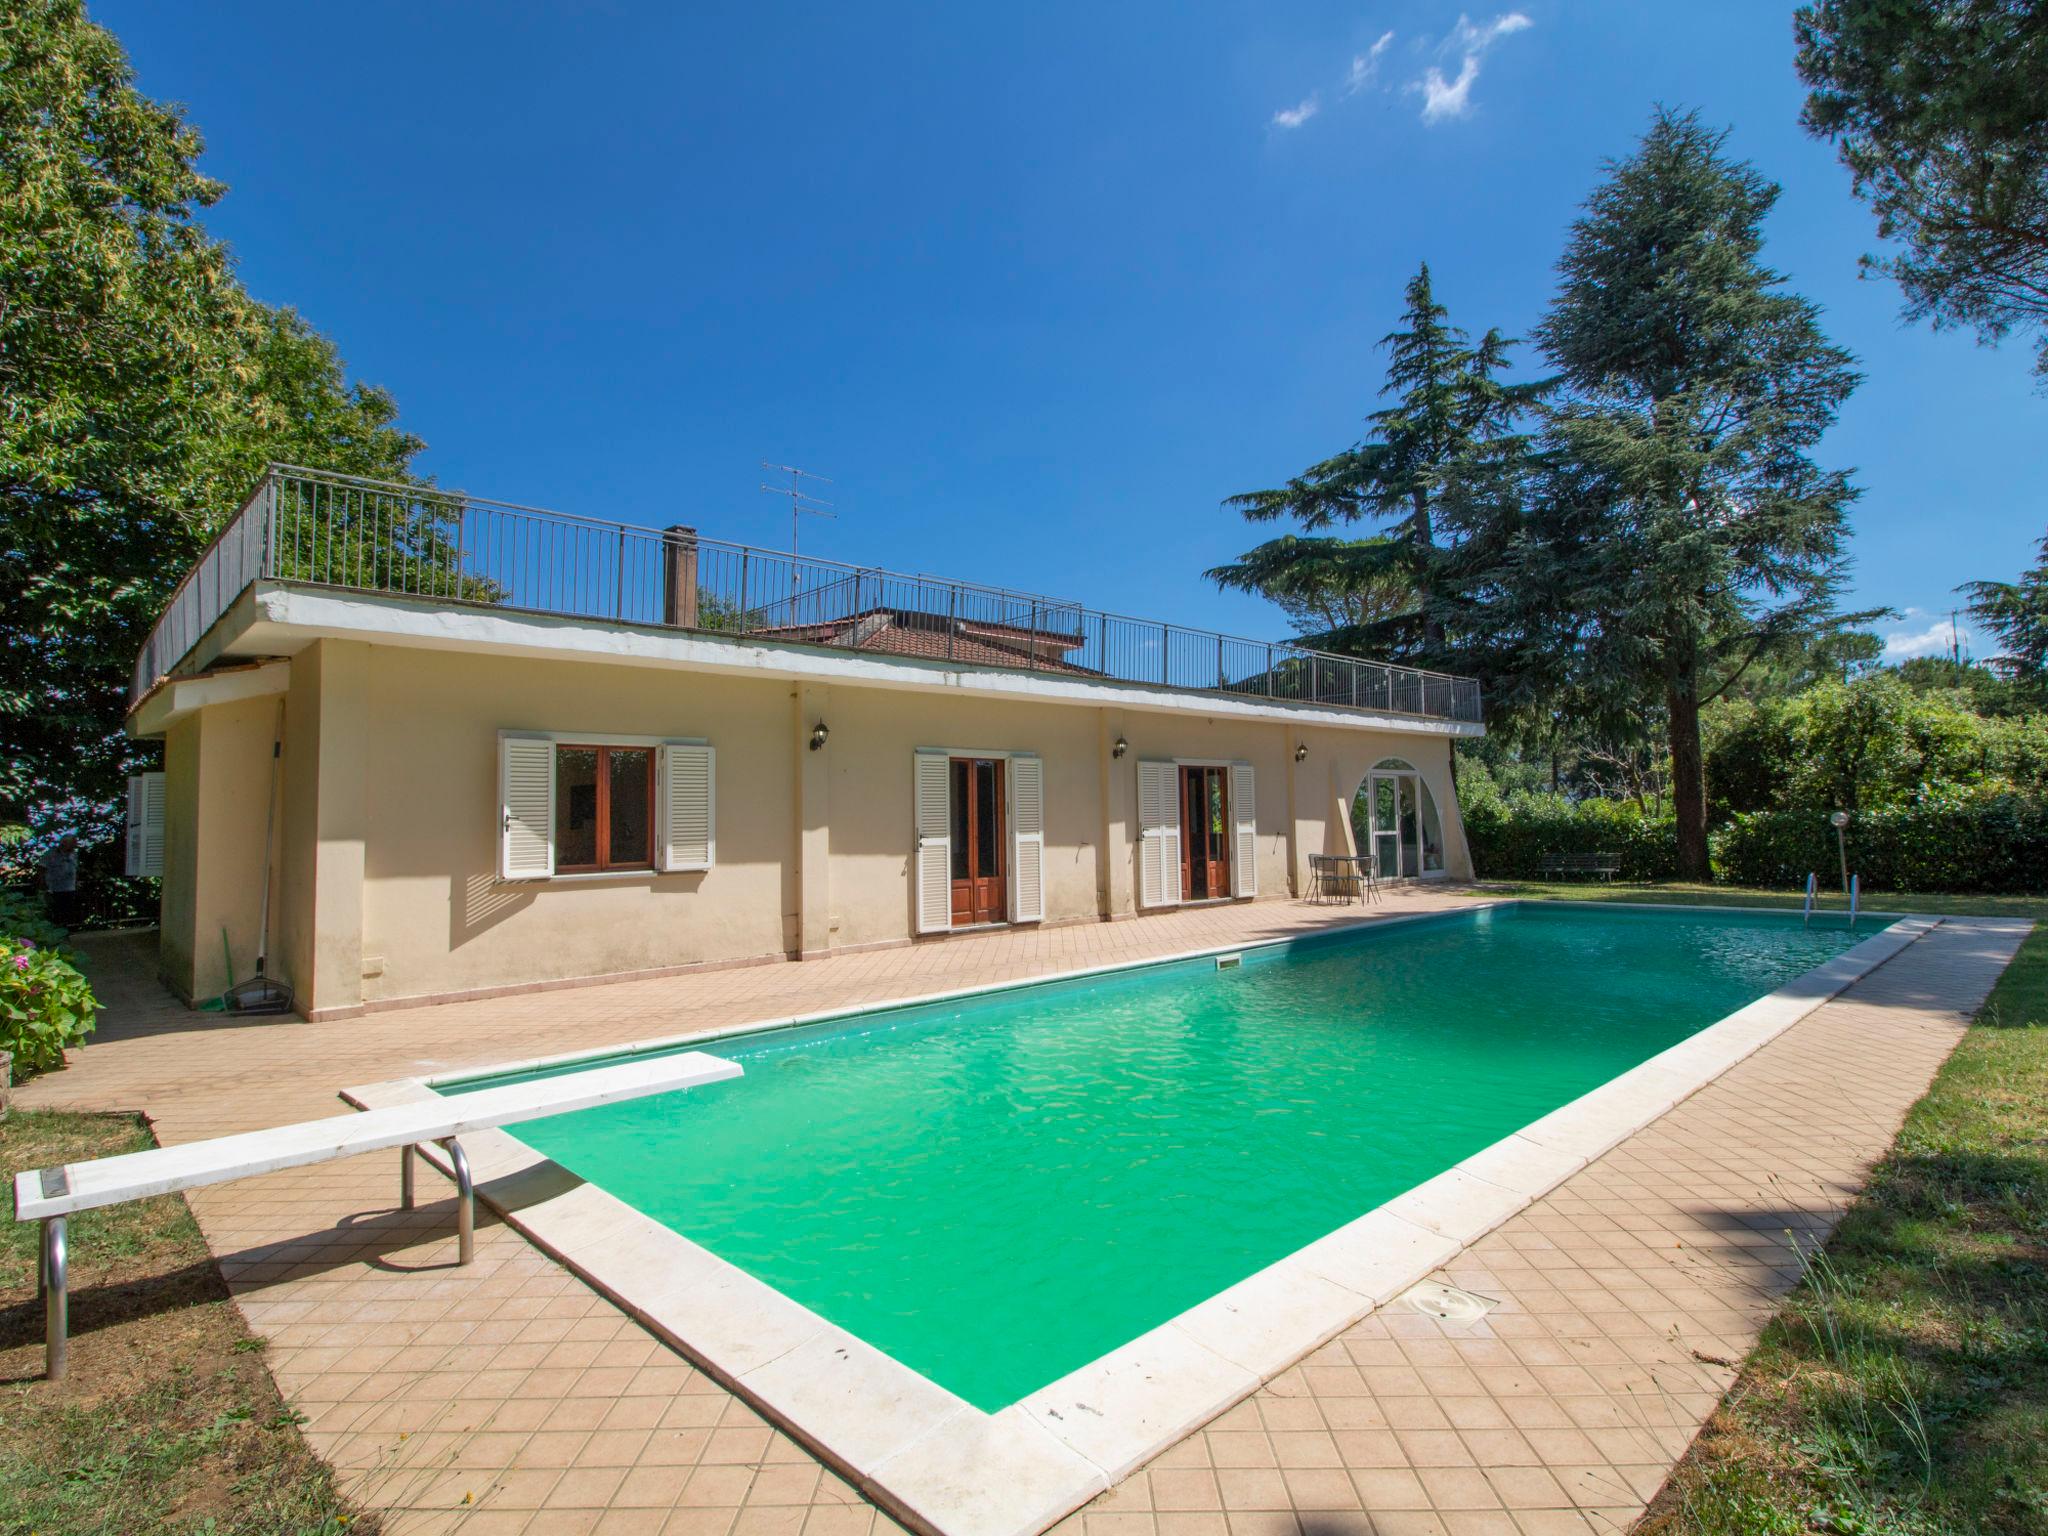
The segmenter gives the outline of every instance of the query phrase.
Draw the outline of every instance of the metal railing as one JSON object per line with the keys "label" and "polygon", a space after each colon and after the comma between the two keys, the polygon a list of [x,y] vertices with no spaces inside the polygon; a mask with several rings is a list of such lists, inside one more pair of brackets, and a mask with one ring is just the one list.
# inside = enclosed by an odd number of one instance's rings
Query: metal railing
{"label": "metal railing", "polygon": [[468,605],[752,637],[844,649],[1477,723],[1482,702],[1476,680],[1123,616],[1004,588],[819,560],[701,537],[688,527],[655,529],[289,466],[273,466],[176,589],[136,660],[131,702],[173,669],[254,579],[267,578]]}

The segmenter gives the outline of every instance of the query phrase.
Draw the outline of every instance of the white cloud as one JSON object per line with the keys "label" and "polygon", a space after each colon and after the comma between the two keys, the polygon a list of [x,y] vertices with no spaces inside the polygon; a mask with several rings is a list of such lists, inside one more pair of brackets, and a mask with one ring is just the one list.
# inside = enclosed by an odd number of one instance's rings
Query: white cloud
{"label": "white cloud", "polygon": [[1373,82],[1378,73],[1381,57],[1391,45],[1396,35],[1394,31],[1390,30],[1381,35],[1367,52],[1353,55],[1344,90],[1347,95],[1354,94]]}
{"label": "white cloud", "polygon": [[1519,12],[1507,12],[1476,26],[1463,13],[1437,48],[1439,57],[1460,56],[1457,76],[1448,79],[1440,67],[1431,64],[1407,89],[1423,95],[1422,119],[1428,124],[1466,115],[1471,106],[1471,89],[1479,77],[1482,57],[1499,40],[1533,26],[1529,16]]}
{"label": "white cloud", "polygon": [[1462,13],[1439,51],[1473,54],[1482,53],[1499,39],[1533,26],[1530,17],[1518,11],[1501,14],[1483,26],[1475,26]]}
{"label": "white cloud", "polygon": [[[1885,636],[1883,654],[1885,661],[1898,662],[1916,657],[1949,654],[1953,645],[1959,645],[1964,655],[1969,654],[1972,638],[1968,628],[1953,627],[1950,619],[1943,617],[1922,630],[1896,632]],[[1909,615],[1916,610],[1907,609]]]}
{"label": "white cloud", "polygon": [[1434,123],[1446,118],[1463,116],[1469,109],[1469,92],[1479,73],[1479,62],[1476,55],[1466,55],[1456,80],[1447,82],[1441,71],[1433,66],[1429,67],[1415,87],[1424,94],[1422,117],[1425,123]]}
{"label": "white cloud", "polygon": [[1313,93],[1293,108],[1276,111],[1271,118],[1272,126],[1286,130],[1299,128],[1320,111],[1319,93]]}

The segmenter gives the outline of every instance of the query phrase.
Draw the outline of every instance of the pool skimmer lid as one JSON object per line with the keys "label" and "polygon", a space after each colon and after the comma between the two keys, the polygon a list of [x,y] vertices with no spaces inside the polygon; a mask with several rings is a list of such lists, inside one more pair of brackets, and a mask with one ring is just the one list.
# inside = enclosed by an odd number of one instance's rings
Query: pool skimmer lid
{"label": "pool skimmer lid", "polygon": [[1498,1304],[1497,1300],[1437,1282],[1425,1281],[1405,1292],[1402,1299],[1415,1311],[1448,1322],[1468,1323],[1480,1320]]}

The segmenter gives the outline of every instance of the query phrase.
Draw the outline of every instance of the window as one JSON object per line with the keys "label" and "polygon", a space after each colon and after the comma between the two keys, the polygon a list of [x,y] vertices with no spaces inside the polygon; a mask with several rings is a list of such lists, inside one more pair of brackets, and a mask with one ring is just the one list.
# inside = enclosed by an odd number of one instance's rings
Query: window
{"label": "window", "polygon": [[592,745],[560,744],[556,746],[554,826],[557,872],[567,873],[654,868],[653,748]]}
{"label": "window", "polygon": [[708,871],[715,863],[715,752],[703,741],[657,741],[642,737],[585,738],[503,730],[499,737],[498,869],[501,880],[517,881],[636,872],[674,873]]}
{"label": "window", "polygon": [[1361,841],[1361,850],[1373,854],[1380,878],[1441,875],[1446,869],[1440,816],[1433,795],[1421,775],[1406,759],[1386,758],[1374,765],[1359,790],[1353,809],[1353,826]]}

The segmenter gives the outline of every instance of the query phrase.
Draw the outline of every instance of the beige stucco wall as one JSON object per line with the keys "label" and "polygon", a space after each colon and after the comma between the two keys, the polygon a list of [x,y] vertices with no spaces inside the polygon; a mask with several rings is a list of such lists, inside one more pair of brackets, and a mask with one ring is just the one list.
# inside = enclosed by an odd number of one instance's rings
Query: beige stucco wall
{"label": "beige stucco wall", "polygon": [[1330,847],[1313,851],[1362,853],[1351,825],[1350,806],[1367,772],[1384,758],[1404,760],[1417,770],[1435,802],[1442,826],[1447,873],[1457,878],[1471,878],[1469,850],[1451,777],[1451,743],[1447,738],[1369,733],[1329,733],[1329,771],[1320,792],[1330,797],[1327,819],[1317,818],[1318,827],[1327,827],[1335,834]]}
{"label": "beige stucco wall", "polygon": [[905,691],[835,688],[823,702],[831,739],[817,756],[826,762],[830,859],[829,930],[831,947],[853,947],[906,939],[914,928],[912,760],[918,747],[970,752],[1035,753],[1042,759],[1045,821],[1044,882],[1045,916],[1052,922],[1097,915],[1097,862],[1100,839],[1094,710]]}
{"label": "beige stucco wall", "polygon": [[[535,661],[379,647],[371,651],[367,771],[370,784],[363,937],[365,1000],[785,953],[795,893],[791,864],[793,749],[792,706],[788,684],[592,664]],[[715,746],[716,860],[710,871],[507,883],[497,880],[498,734],[503,730],[707,739]]]}
{"label": "beige stucco wall", "polygon": [[[165,980],[188,1001],[216,997],[230,984],[253,976],[257,955],[266,823],[271,790],[271,752],[278,700],[262,697],[208,707],[174,723],[165,741],[166,817],[160,916],[160,967]],[[223,952],[223,929],[233,963],[232,975]]]}
{"label": "beige stucco wall", "polygon": [[199,831],[198,797],[202,716],[195,715],[174,723],[165,738],[165,817],[159,905],[159,968],[162,979],[189,1001],[194,997],[193,975],[198,918]]}
{"label": "beige stucco wall", "polygon": [[368,687],[373,647],[361,642],[323,641],[294,656],[287,690],[276,952],[283,977],[295,987],[297,1007],[308,1012],[343,1010],[360,1005],[368,807],[380,788],[370,778],[370,749],[375,725],[385,725],[385,735],[413,730],[413,722],[373,722],[368,712]]}
{"label": "beige stucco wall", "polygon": [[[1469,873],[1443,737],[966,696],[938,687],[912,691],[711,675],[622,665],[321,641],[291,659],[274,956],[304,1008],[325,1013],[371,1003],[694,964],[820,953],[910,940],[914,929],[912,761],[917,748],[1038,754],[1045,768],[1045,917],[1052,922],[1136,916],[1136,774],[1145,758],[1248,762],[1256,767],[1258,899],[1283,899],[1304,888],[1309,854],[1351,850],[1349,803],[1368,767],[1387,755],[1406,758],[1424,773],[1441,808],[1451,873]],[[497,878],[500,731],[546,731],[567,736],[707,739],[715,748],[715,866],[708,871],[505,882]],[[167,845],[178,871],[165,879],[166,963],[207,979],[205,940],[231,908],[253,925],[261,814],[202,816],[195,859]],[[172,805],[245,805],[264,768],[273,700],[208,709],[172,726],[167,745]],[[830,739],[814,753],[807,739],[821,721]]]}

